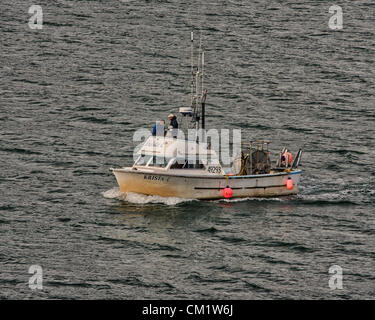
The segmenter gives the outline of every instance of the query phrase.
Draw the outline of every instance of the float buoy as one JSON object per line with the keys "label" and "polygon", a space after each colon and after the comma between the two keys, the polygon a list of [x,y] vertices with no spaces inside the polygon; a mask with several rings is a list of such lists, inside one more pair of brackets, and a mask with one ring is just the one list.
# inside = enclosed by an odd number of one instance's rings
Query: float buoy
{"label": "float buoy", "polygon": [[228,185],[226,188],[222,189],[222,196],[223,194],[224,198],[228,198],[227,199],[232,197],[233,195],[233,191]]}
{"label": "float buoy", "polygon": [[289,177],[286,183],[286,186],[288,190],[292,190],[293,188],[293,180]]}

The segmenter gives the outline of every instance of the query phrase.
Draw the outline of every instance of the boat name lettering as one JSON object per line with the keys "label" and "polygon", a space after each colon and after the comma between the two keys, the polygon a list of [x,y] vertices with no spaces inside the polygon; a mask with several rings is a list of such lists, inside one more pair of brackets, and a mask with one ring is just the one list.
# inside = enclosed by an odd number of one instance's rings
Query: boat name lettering
{"label": "boat name lettering", "polygon": [[148,180],[159,181],[164,181],[164,177],[160,176],[150,175],[144,175],[144,179]]}

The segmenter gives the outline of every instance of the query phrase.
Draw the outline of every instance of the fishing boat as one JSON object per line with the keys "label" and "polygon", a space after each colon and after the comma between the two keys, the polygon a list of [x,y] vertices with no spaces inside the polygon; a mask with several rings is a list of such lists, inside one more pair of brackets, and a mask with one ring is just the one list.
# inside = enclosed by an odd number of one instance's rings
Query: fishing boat
{"label": "fishing boat", "polygon": [[148,137],[144,143],[137,152],[137,157],[132,166],[127,167],[110,169],[115,176],[121,192],[127,193],[131,192],[149,195],[156,195],[164,197],[175,197],[193,199],[221,199],[259,197],[277,197],[297,194],[302,171],[298,167],[303,153],[300,148],[294,157],[288,149],[284,147],[278,155],[273,166],[271,162],[269,148],[269,141],[259,140],[242,142],[240,153],[233,163],[231,170],[224,170],[217,153],[205,139],[205,119],[207,91],[204,87],[204,52],[199,45],[198,62],[195,68],[194,63],[194,37],[192,32],[191,37],[191,69],[192,77],[190,107],[179,107],[181,123],[185,122],[186,127],[195,127],[196,132],[204,133],[192,139],[181,138],[173,133],[173,129],[168,130],[162,134]]}

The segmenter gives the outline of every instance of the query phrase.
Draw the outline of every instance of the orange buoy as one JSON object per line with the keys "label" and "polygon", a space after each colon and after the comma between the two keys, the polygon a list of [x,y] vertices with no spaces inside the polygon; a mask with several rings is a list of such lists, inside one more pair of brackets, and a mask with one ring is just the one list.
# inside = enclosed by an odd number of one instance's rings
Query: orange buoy
{"label": "orange buoy", "polygon": [[233,191],[228,185],[226,188],[222,189],[222,196],[223,194],[224,198],[228,198],[227,199],[232,197],[233,195]]}
{"label": "orange buoy", "polygon": [[288,190],[292,190],[293,188],[293,180],[289,177],[287,181],[286,182],[286,186]]}

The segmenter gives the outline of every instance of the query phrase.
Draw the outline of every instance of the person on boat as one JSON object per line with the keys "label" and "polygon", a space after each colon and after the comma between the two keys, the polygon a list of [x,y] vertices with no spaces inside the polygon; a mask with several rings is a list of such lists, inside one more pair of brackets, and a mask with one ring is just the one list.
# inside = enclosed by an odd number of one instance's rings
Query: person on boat
{"label": "person on boat", "polygon": [[172,131],[172,136],[175,138],[177,138],[178,128],[178,124],[176,116],[171,113],[171,114],[168,115],[168,119],[170,120],[169,130],[170,128]]}
{"label": "person on boat", "polygon": [[173,129],[178,129],[178,124],[176,116],[171,113],[171,114],[168,115],[168,119],[170,120],[170,127],[171,125]]}
{"label": "person on boat", "polygon": [[161,120],[155,124],[152,131],[152,135],[155,136],[165,136],[165,121],[163,120]]}
{"label": "person on boat", "polygon": [[282,155],[281,160],[282,165],[286,167],[287,165],[287,160],[288,162],[288,166],[291,166],[293,161],[293,155],[288,151],[286,152]]}

